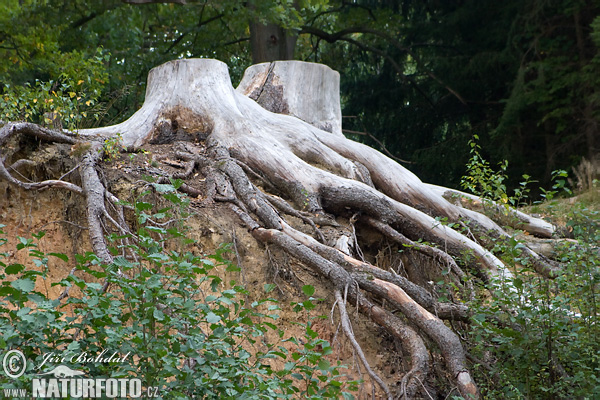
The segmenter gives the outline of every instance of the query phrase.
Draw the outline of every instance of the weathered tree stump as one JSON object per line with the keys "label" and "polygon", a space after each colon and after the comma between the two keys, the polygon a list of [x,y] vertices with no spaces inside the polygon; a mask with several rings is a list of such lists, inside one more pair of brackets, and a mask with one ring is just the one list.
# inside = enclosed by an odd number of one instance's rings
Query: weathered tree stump
{"label": "weathered tree stump", "polygon": [[[333,222],[340,217],[378,232],[384,237],[449,267],[454,275],[461,277],[468,292],[471,278],[462,268],[471,267],[483,280],[510,275],[502,262],[474,239],[506,236],[504,230],[489,218],[467,208],[468,203],[448,201],[444,196],[450,189],[426,185],[407,169],[372,148],[345,138],[341,133],[338,73],[325,66],[294,61],[260,64],[249,68],[237,90],[232,87],[227,66],[217,60],[192,59],[169,62],[153,69],[149,75],[145,101],[141,109],[126,121],[112,126],[83,130],[78,133],[51,131],[32,124],[10,123],[0,129],[0,146],[14,135],[36,135],[44,140],[71,143],[90,142],[90,148],[83,157],[80,171],[82,187],[63,181],[23,182],[14,177],[5,164],[7,156],[0,154],[0,177],[29,190],[47,187],[65,188],[85,196],[88,206],[88,223],[94,251],[106,262],[111,262],[102,227],[111,224],[124,233],[129,231],[122,215],[114,215],[105,204],[119,202],[101,183],[96,169],[103,142],[120,134],[124,145],[132,151],[154,140],[164,144],[174,140],[206,140],[205,150],[190,145],[179,156],[193,168],[203,169],[214,184],[209,195],[231,203],[231,207],[259,242],[275,244],[329,280],[331,289],[337,299],[344,330],[361,356],[360,344],[354,339],[345,303],[349,301],[400,341],[411,356],[411,370],[404,377],[400,391],[412,396],[421,390],[420,383],[428,377],[430,360],[424,337],[438,346],[462,396],[479,398],[478,390],[467,367],[464,349],[459,338],[439,317],[467,319],[466,306],[459,304],[441,304],[427,289],[391,272],[382,270],[352,255],[350,246],[344,246],[345,253],[325,241],[317,226],[324,216]],[[550,237],[555,229],[543,221],[515,213],[522,228],[542,237]],[[436,217],[466,224],[474,236],[469,238],[438,221]],[[314,235],[299,232],[288,220],[288,215],[298,216],[313,227]],[[553,268],[545,259],[528,249],[523,249],[549,277]],[[368,372],[391,400],[393,391],[369,368],[365,358],[361,357]],[[372,299],[384,299],[402,314],[402,319]],[[472,255],[466,265],[459,265],[452,259],[467,253]],[[416,243],[421,239],[438,247]]]}

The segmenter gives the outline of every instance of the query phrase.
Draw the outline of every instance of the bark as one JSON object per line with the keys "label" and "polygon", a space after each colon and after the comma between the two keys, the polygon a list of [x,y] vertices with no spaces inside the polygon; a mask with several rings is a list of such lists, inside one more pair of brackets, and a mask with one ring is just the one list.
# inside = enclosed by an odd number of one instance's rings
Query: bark
{"label": "bark", "polygon": [[[466,397],[479,398],[479,391],[469,371],[461,340],[441,319],[469,321],[469,306],[458,303],[440,303],[433,292],[392,271],[384,270],[355,256],[351,249],[358,246],[356,233],[345,236],[346,252],[342,252],[327,240],[320,227],[329,225],[342,237],[343,224],[378,232],[382,240],[427,257],[462,283],[461,298],[468,299],[474,296],[472,278],[463,267],[470,267],[482,279],[510,277],[510,273],[502,262],[473,237],[468,237],[439,222],[436,217],[466,224],[480,237],[508,235],[493,220],[446,196],[450,189],[426,185],[403,166],[373,149],[342,136],[339,97],[339,74],[324,66],[297,62],[277,62],[256,65],[247,70],[237,91],[232,87],[226,65],[216,60],[173,60],[150,71],[144,105],[131,118],[117,125],[80,131],[76,134],[46,130],[31,124],[8,124],[0,129],[0,145],[19,135],[35,136],[43,140],[78,145],[86,141],[89,148],[78,163],[82,186],[64,181],[23,182],[12,175],[4,149],[0,153],[0,177],[28,190],[53,187],[69,189],[83,196],[87,203],[89,235],[96,254],[106,263],[113,262],[104,238],[109,226],[119,232],[129,232],[121,210],[106,206],[119,202],[105,187],[97,172],[103,142],[120,133],[124,147],[133,151],[149,143],[169,143],[180,139],[176,153],[182,161],[183,172],[170,175],[187,181],[179,189],[196,197],[201,194],[194,186],[194,170],[198,169],[206,178],[206,201],[226,201],[259,242],[275,245],[322,276],[336,297],[343,329],[360,356],[362,351],[352,332],[350,315],[345,306],[353,305],[397,339],[410,355],[410,367],[398,387],[392,387],[361,357],[370,377],[388,398],[418,396],[430,372],[430,358],[426,344],[435,343],[443,356],[454,386]],[[555,227],[511,210],[521,228],[541,236],[552,236]],[[312,234],[302,233],[287,216],[293,216],[309,225]],[[535,259],[540,271],[552,266],[529,249],[526,254]],[[455,259],[470,255],[460,266]]]}
{"label": "bark", "polygon": [[286,30],[274,24],[263,24],[257,21],[251,21],[249,25],[250,27],[250,44],[253,64],[257,64],[279,60],[292,60],[294,57],[294,52],[297,39],[296,35],[289,34]]}
{"label": "bark", "polygon": [[[257,64],[279,60],[293,60],[297,38],[297,34],[273,23],[263,23],[259,21],[258,16],[249,21],[250,37],[250,44],[253,64]],[[254,0],[250,0],[247,5],[251,11],[255,10],[257,4]],[[298,8],[298,4],[295,0],[293,6]]]}

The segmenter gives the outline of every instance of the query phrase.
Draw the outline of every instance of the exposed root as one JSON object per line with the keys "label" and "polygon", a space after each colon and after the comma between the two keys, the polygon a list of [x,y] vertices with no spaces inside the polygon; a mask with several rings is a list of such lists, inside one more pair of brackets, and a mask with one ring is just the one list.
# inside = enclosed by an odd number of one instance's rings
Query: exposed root
{"label": "exposed root", "polygon": [[419,327],[433,340],[438,344],[443,355],[447,366],[457,382],[461,394],[466,397],[471,395],[474,399],[479,397],[478,391],[476,386],[466,367],[466,359],[464,350],[457,335],[445,325],[442,321],[419,305],[404,292],[401,288],[388,282],[375,278],[372,283],[386,290],[386,298],[393,302],[402,310],[403,314]]}
{"label": "exposed root", "polygon": [[31,136],[50,142],[59,143],[76,144],[79,140],[74,137],[67,135],[58,131],[48,129],[32,123],[24,122],[12,122],[6,124],[0,128],[0,143],[4,144],[9,137],[19,134]]}
{"label": "exposed root", "polygon": [[316,225],[312,219],[304,215],[292,207],[284,200],[276,196],[272,195],[267,196],[269,202],[275,207],[286,214],[291,215],[302,220],[304,222],[310,225],[313,229],[321,242],[324,243],[325,239],[320,229]]}
{"label": "exposed root", "polygon": [[335,294],[336,303],[339,309],[342,329],[347,337],[361,362],[365,368],[368,374],[379,386],[384,392],[388,399],[388,400],[392,400],[392,395],[387,385],[383,381],[372,369],[367,360],[361,347],[356,340],[351,325],[346,308],[346,295],[343,299],[339,290],[335,290],[334,294]]}
{"label": "exposed root", "polygon": [[100,155],[98,148],[94,148],[87,153],[82,159],[81,176],[87,207],[87,220],[89,228],[89,234],[94,252],[105,264],[112,264],[113,258],[108,249],[105,238],[106,233],[102,227],[102,219],[108,212],[105,207],[104,199],[105,189],[98,176],[96,169],[96,165]]}
{"label": "exposed root", "polygon": [[540,237],[547,238],[552,238],[556,231],[556,227],[542,219],[533,217],[511,207],[507,207],[488,200],[485,200],[477,196],[456,190],[428,184],[427,186],[432,190],[460,207],[479,212],[485,212],[487,207],[487,209],[494,219],[502,224],[510,226],[517,229],[521,229]]}
{"label": "exposed root", "polygon": [[363,218],[366,223],[380,232],[385,236],[397,243],[417,251],[430,257],[435,260],[437,259],[442,261],[447,266],[457,275],[463,284],[467,285],[467,289],[471,300],[473,300],[475,294],[472,282],[449,254],[437,248],[412,241],[389,226],[371,217]]}
{"label": "exposed root", "polygon": [[365,314],[395,337],[401,341],[403,347],[410,354],[411,367],[409,371],[412,374],[406,378],[407,383],[406,390],[409,398],[413,398],[418,391],[418,379],[426,377],[429,373],[430,357],[423,340],[415,330],[405,324],[402,320],[386,310],[370,302],[363,296],[358,296],[358,308]]}
{"label": "exposed root", "polygon": [[[283,233],[275,230],[265,230],[258,228],[253,231],[255,235],[264,241],[275,243],[291,254],[315,268],[321,273],[329,277],[335,276],[339,279],[332,279],[336,287],[349,280],[353,280],[352,276],[345,275],[336,265],[331,263],[329,260],[318,255]],[[458,377],[458,368],[462,367],[464,363],[460,356],[462,354],[462,346],[454,334],[454,333],[447,329],[441,333],[436,334],[436,331],[432,331],[431,335],[441,343],[445,340],[449,346],[460,346],[460,351],[447,348],[445,354],[452,355],[456,354],[457,359],[451,361],[450,369],[456,372]],[[420,315],[414,313],[406,315],[421,328],[426,327],[432,324],[425,321],[417,322],[413,320],[433,319],[438,320],[434,316],[423,309],[419,307]],[[386,323],[388,330],[394,335],[399,336],[401,340],[411,333],[404,332],[400,335],[397,329],[393,329],[393,324],[389,321],[390,317],[385,315],[383,310],[376,309],[379,314],[379,318]],[[470,386],[471,381],[469,375],[468,379],[463,376],[460,377],[463,381],[462,386],[466,393],[477,393]],[[381,283],[385,282],[374,278],[375,284],[384,290],[389,290],[389,286]],[[357,298],[361,301],[365,302],[361,295],[350,289],[351,298]],[[331,251],[338,252],[332,248],[329,252],[333,259],[339,259],[344,257],[339,252],[337,258]],[[411,303],[413,308],[416,303],[403,292],[405,297],[405,303]],[[373,312],[375,306],[370,307],[362,307],[362,309],[368,308],[369,314]],[[442,329],[439,325],[434,323],[433,329]],[[444,335],[453,335],[449,340]],[[464,375],[465,371],[460,369],[460,374]],[[389,298],[397,301],[397,298]],[[291,229],[287,227],[287,232]],[[415,340],[413,336],[410,340]],[[372,290],[374,293],[378,290]]]}

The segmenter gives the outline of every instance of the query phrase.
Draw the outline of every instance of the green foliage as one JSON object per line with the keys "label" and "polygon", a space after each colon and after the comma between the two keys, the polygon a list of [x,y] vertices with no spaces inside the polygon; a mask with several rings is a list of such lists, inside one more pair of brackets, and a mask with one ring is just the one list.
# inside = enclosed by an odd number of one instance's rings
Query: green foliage
{"label": "green foliage", "polygon": [[[507,160],[502,161],[498,166],[499,170],[495,171],[490,164],[481,154],[481,147],[478,143],[479,137],[475,134],[469,142],[471,157],[466,166],[467,174],[461,178],[461,187],[482,198],[484,202],[484,207],[492,205],[492,202],[503,205],[505,209],[505,214],[509,212],[510,207],[518,207],[522,205],[530,199],[530,184],[534,183],[529,175],[523,173],[523,179],[514,190],[514,194],[510,196],[505,183],[508,178],[507,174],[508,164]],[[552,172],[552,188],[547,190],[540,186],[541,197],[548,201],[553,200],[556,195],[572,195],[572,191],[567,185],[568,172],[564,170],[557,170]]]}
{"label": "green foliage", "polygon": [[56,128],[53,124],[55,120],[61,121],[62,127],[71,130],[77,130],[86,118],[99,118],[98,113],[86,111],[97,101],[98,94],[91,94],[82,87],[83,80],[79,82],[76,88],[64,83],[57,86],[55,82],[44,82],[36,81],[34,85],[27,83],[23,86],[12,87],[6,86],[0,98],[0,114],[3,119],[11,121],[24,121],[37,123],[52,128]]}
{"label": "green foliage", "polygon": [[499,164],[499,171],[494,171],[487,160],[480,154],[481,147],[477,144],[478,136],[475,134],[473,139],[469,141],[471,158],[467,164],[467,171],[468,175],[462,178],[461,184],[464,188],[485,199],[501,203],[506,205],[510,202],[505,183],[506,177],[506,171],[509,163],[505,160]]}
{"label": "green foliage", "polygon": [[104,155],[108,162],[113,161],[117,159],[123,147],[122,142],[122,136],[119,132],[116,135],[109,138],[104,142],[102,149]]}
{"label": "green foliage", "polygon": [[[29,360],[25,374],[15,381],[2,376],[2,388],[31,388],[31,378],[61,363],[55,360],[48,361],[41,371],[37,369],[47,353],[68,357],[85,353],[96,356],[105,350],[122,356],[129,354],[126,363],[81,363],[70,367],[85,371],[87,376],[95,378],[140,378],[144,387],[158,387],[159,398],[254,399],[307,398],[311,399],[353,397],[345,391],[356,388],[356,382],[346,382],[340,372],[341,364],[333,365],[325,359],[332,351],[328,342],[319,338],[309,322],[301,325],[304,329],[304,338],[287,338],[277,324],[279,305],[275,299],[267,298],[247,304],[245,300],[246,290],[234,282],[224,283],[216,271],[239,271],[228,259],[226,245],[207,257],[177,250],[173,238],[182,237],[181,228],[151,223],[170,218],[169,208],[150,213],[153,205],[138,200],[133,206],[142,225],[135,236],[109,236],[114,262],[106,266],[93,252],[76,256],[76,272],[54,285],[72,294],[63,302],[49,297],[48,290],[36,290],[36,284],[48,277],[48,268],[51,263],[69,261],[65,254],[40,252],[37,242],[44,234],[33,235],[33,239],[18,237],[17,251],[27,252],[35,267],[23,264],[5,264],[9,253],[0,253],[0,294],[0,350],[20,349]],[[274,345],[266,339],[271,331],[289,345]],[[172,185],[154,185],[166,196],[176,194]],[[311,305],[308,299],[303,305],[307,309]],[[7,240],[1,237],[0,246]]]}
{"label": "green foliage", "polygon": [[[589,157],[589,149],[596,147],[590,127],[598,121],[598,102],[597,89],[600,85],[597,39],[599,5],[595,2],[554,1],[550,2],[524,2],[521,12],[516,16],[509,40],[512,45],[510,51],[519,54],[519,64],[514,77],[511,93],[505,100],[505,107],[497,126],[492,132],[494,143],[507,154],[502,157],[509,157],[512,148],[515,165],[526,166],[536,176],[542,176],[545,182],[550,180],[550,171],[559,168],[566,169],[577,164],[583,155]],[[543,164],[533,160],[545,160]]]}
{"label": "green foliage", "polygon": [[[0,36],[0,81],[13,87],[51,81],[72,86],[82,77],[68,83],[59,78],[63,74],[89,76],[87,63],[103,48],[111,57],[102,63],[108,74],[106,79],[91,79],[105,90],[98,102],[111,105],[106,121],[122,120],[140,107],[145,90],[145,79],[150,69],[172,59],[199,57],[216,58],[228,63],[233,82],[238,82],[250,60],[248,20],[279,24],[292,34],[300,32],[296,48],[297,59],[324,63],[340,71],[345,129],[370,132],[394,154],[413,162],[407,165],[424,180],[457,188],[468,155],[466,144],[475,131],[482,135],[482,146],[493,159],[507,159],[510,164],[509,176],[520,176],[524,170],[544,185],[550,181],[552,169],[567,169],[597,145],[589,144],[596,132],[586,132],[598,123],[598,49],[599,6],[594,2],[554,1],[550,2],[516,1],[416,2],[313,0],[220,1],[216,2],[188,1],[186,5],[164,4],[131,5],[118,0],[93,1],[7,0],[0,16]],[[335,36],[325,37],[304,33],[308,27]],[[354,137],[376,147],[380,146],[366,135]],[[519,182],[510,180],[502,182],[509,189],[519,186]],[[132,89],[120,96],[116,93],[125,87]]]}
{"label": "green foliage", "polygon": [[557,170],[552,172],[552,179],[554,183],[551,190],[547,190],[540,188],[542,192],[541,197],[549,201],[550,201],[554,198],[556,194],[563,192],[570,195],[572,194],[572,191],[566,186],[567,182],[568,173],[563,170]]}
{"label": "green foliage", "polygon": [[[473,308],[471,339],[471,351],[478,361],[478,381],[486,398],[526,399],[577,398],[591,399],[590,394],[600,392],[600,312],[598,308],[600,280],[600,254],[597,247],[600,242],[600,213],[592,207],[578,207],[558,208],[554,195],[565,190],[566,171],[556,171],[553,189],[544,192],[549,202],[535,206],[535,210],[546,213],[551,212],[564,221],[579,243],[566,242],[557,248],[555,258],[561,263],[559,276],[551,280],[539,277],[531,268],[531,261],[520,251],[526,244],[515,235],[508,240],[496,239],[494,249],[515,275],[509,278],[499,278],[486,285],[492,295],[479,300]],[[476,175],[490,166],[484,161],[477,163],[472,161],[470,167],[475,183],[495,174]],[[500,179],[483,182],[489,193],[506,193]]]}
{"label": "green foliage", "polygon": [[101,95],[102,88],[107,80],[107,73],[103,63],[109,59],[102,51],[98,51],[94,56],[86,59],[84,54],[76,52],[70,53],[63,57],[60,72],[55,76],[57,80],[41,81],[37,79],[32,83],[26,82],[22,85],[13,85],[5,84],[0,90],[0,118],[9,121],[28,121],[56,128],[53,124],[54,120],[61,120],[62,127],[72,130],[79,129],[85,119],[99,119],[99,114],[93,107],[98,101]]}
{"label": "green foliage", "polygon": [[[563,264],[560,275],[551,281],[536,276],[527,268],[517,269],[514,277],[508,280],[499,280],[491,283],[492,299],[481,303],[474,309],[472,339],[473,346],[472,351],[479,360],[487,360],[489,370],[484,370],[480,364],[482,388],[487,398],[525,399],[565,398],[590,398],[590,394],[600,392],[600,332],[598,302],[600,298],[598,291],[600,280],[600,259],[597,249],[585,242],[578,245],[569,244],[559,248],[559,258]],[[520,241],[513,241],[508,251],[523,245]]]}

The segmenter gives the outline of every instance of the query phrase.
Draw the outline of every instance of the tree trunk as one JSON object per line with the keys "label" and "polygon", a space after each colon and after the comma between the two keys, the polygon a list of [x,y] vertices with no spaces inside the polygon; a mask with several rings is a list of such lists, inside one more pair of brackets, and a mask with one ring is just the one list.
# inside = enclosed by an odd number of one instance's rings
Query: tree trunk
{"label": "tree trunk", "polygon": [[[253,64],[258,64],[266,62],[271,62],[279,60],[293,60],[297,38],[297,34],[287,30],[273,23],[262,23],[256,18],[249,21],[251,51]],[[256,10],[256,5],[255,0],[250,0],[247,4],[250,10]],[[294,7],[298,8],[297,1],[294,1]]]}
{"label": "tree trunk", "polygon": [[[204,195],[228,203],[259,242],[276,245],[323,277],[338,300],[346,299],[401,342],[410,355],[411,367],[399,387],[391,387],[369,367],[352,333],[350,317],[345,304],[338,304],[344,332],[349,337],[368,373],[389,400],[394,391],[416,395],[429,373],[430,358],[425,343],[435,343],[443,356],[453,383],[464,397],[479,398],[478,389],[470,373],[461,340],[440,318],[466,319],[469,313],[462,304],[441,303],[430,290],[390,271],[383,270],[359,258],[355,228],[378,232],[382,240],[396,243],[408,252],[419,253],[451,271],[466,299],[473,296],[471,278],[462,269],[467,266],[483,280],[509,277],[510,273],[502,262],[482,245],[490,233],[498,239],[508,234],[489,218],[466,207],[466,203],[453,204],[443,196],[449,189],[427,186],[404,167],[368,146],[346,139],[341,133],[341,118],[339,100],[339,74],[325,66],[298,62],[277,62],[249,67],[237,91],[232,87],[226,64],[215,60],[191,59],[168,62],[150,71],[144,105],[130,119],[117,125],[80,131],[75,135],[15,124],[7,124],[0,131],[0,146],[15,134],[34,135],[49,141],[88,142],[92,144],[83,161],[82,188],[64,181],[26,183],[14,178],[4,164],[6,157],[0,154],[0,176],[14,184],[29,189],[62,186],[84,196],[88,203],[88,223],[95,252],[110,263],[110,256],[101,228],[111,224],[121,231],[129,231],[121,215],[115,215],[104,203],[120,204],[102,184],[94,167],[104,141],[120,134],[124,145],[132,152],[150,142],[167,143],[176,139],[188,141],[177,154],[190,167],[177,176],[187,180],[181,189],[195,195],[193,169],[198,169],[212,183]],[[515,213],[521,227],[541,236],[551,236],[554,229],[550,224]],[[438,221],[436,216],[468,225],[473,236],[468,237]],[[545,259],[525,248],[523,252],[535,259],[542,273],[550,268]],[[468,253],[473,256],[460,265],[452,259]],[[293,222],[291,217],[309,225],[311,234]],[[334,246],[345,242],[343,250]]]}
{"label": "tree trunk", "polygon": [[252,58],[253,63],[255,64],[280,60],[293,60],[295,47],[297,39],[296,35],[289,34],[286,30],[274,24],[263,24],[257,21],[250,21],[250,42]]}

